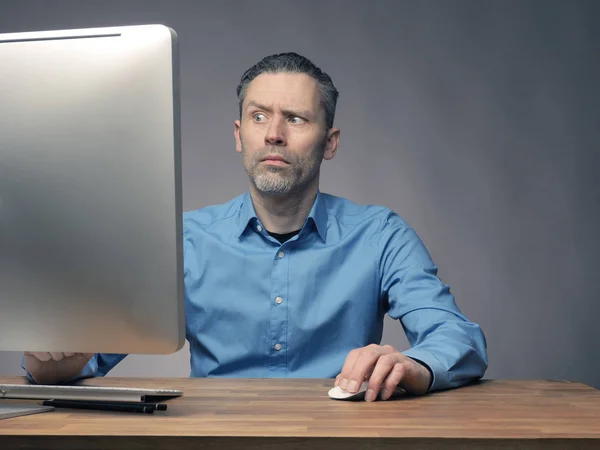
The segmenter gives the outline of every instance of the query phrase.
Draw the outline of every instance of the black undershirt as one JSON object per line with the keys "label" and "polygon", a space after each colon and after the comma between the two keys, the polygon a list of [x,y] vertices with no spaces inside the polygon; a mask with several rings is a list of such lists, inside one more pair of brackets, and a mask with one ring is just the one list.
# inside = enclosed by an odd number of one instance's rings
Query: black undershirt
{"label": "black undershirt", "polygon": [[271,236],[275,238],[282,244],[291,238],[297,235],[301,230],[301,229],[288,233],[281,234],[267,231]]}

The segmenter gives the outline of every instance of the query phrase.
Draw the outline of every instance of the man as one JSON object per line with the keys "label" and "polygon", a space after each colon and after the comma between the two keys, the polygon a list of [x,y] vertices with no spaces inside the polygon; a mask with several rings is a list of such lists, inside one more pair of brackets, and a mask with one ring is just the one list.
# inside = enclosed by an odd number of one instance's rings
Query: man
{"label": "man", "polygon": [[[270,377],[336,377],[335,384],[350,392],[356,392],[363,380],[370,380],[365,400],[387,399],[398,386],[415,395],[458,386],[483,375],[487,367],[485,338],[479,326],[462,316],[448,287],[436,277],[437,269],[414,230],[393,211],[379,206],[360,206],[341,198],[319,192],[320,163],[335,156],[341,131],[333,126],[338,93],[329,76],[300,55],[289,53],[267,57],[244,73],[238,88],[240,118],[234,122],[235,143],[249,178],[249,191],[227,203],[184,213],[186,331],[191,353],[191,376]],[[105,374],[126,355],[46,354],[25,353],[24,366],[36,382],[48,383]],[[401,321],[412,347],[404,352],[380,344],[385,313]]]}

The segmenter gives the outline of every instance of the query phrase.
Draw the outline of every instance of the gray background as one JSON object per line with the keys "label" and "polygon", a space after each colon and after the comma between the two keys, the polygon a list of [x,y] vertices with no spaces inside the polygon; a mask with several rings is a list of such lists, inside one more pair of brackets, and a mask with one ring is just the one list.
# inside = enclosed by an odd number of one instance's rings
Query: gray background
{"label": "gray background", "polygon": [[[487,337],[490,363],[486,378],[569,379],[600,387],[600,357],[597,317],[600,312],[597,276],[594,268],[600,248],[597,232],[600,226],[600,185],[594,178],[599,169],[600,111],[598,46],[600,2],[568,1],[242,1],[0,1],[0,32],[155,23],[170,25],[179,33],[182,71],[182,116],[185,210],[225,201],[247,189],[247,179],[234,149],[233,122],[237,113],[235,87],[243,71],[265,55],[294,50],[310,58],[330,74],[341,93],[335,124],[342,129],[340,149],[335,159],[324,164],[321,190],[362,202],[391,206],[415,227],[439,266],[442,279],[450,284],[462,311],[482,325]],[[129,355],[111,375],[189,376],[188,347],[169,357]],[[20,374],[20,354],[0,352],[0,375]],[[383,340],[401,349],[407,346],[400,324],[387,321]]]}

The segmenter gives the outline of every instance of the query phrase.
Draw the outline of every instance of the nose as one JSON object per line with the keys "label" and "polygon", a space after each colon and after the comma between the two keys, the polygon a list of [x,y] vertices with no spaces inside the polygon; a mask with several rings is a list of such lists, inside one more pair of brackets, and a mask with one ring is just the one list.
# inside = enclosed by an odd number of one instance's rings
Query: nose
{"label": "nose", "polygon": [[285,136],[285,132],[284,125],[281,120],[277,119],[273,119],[270,123],[266,131],[265,139],[265,143],[269,145],[280,146],[286,145],[287,141]]}

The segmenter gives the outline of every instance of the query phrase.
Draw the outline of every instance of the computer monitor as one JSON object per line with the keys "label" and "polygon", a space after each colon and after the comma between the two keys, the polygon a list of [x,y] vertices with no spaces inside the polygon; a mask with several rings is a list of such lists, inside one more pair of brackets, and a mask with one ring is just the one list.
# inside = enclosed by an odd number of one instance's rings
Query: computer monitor
{"label": "computer monitor", "polygon": [[35,351],[170,354],[183,347],[185,334],[183,276],[179,66],[177,34],[163,25],[137,26],[0,34],[0,350]]}

